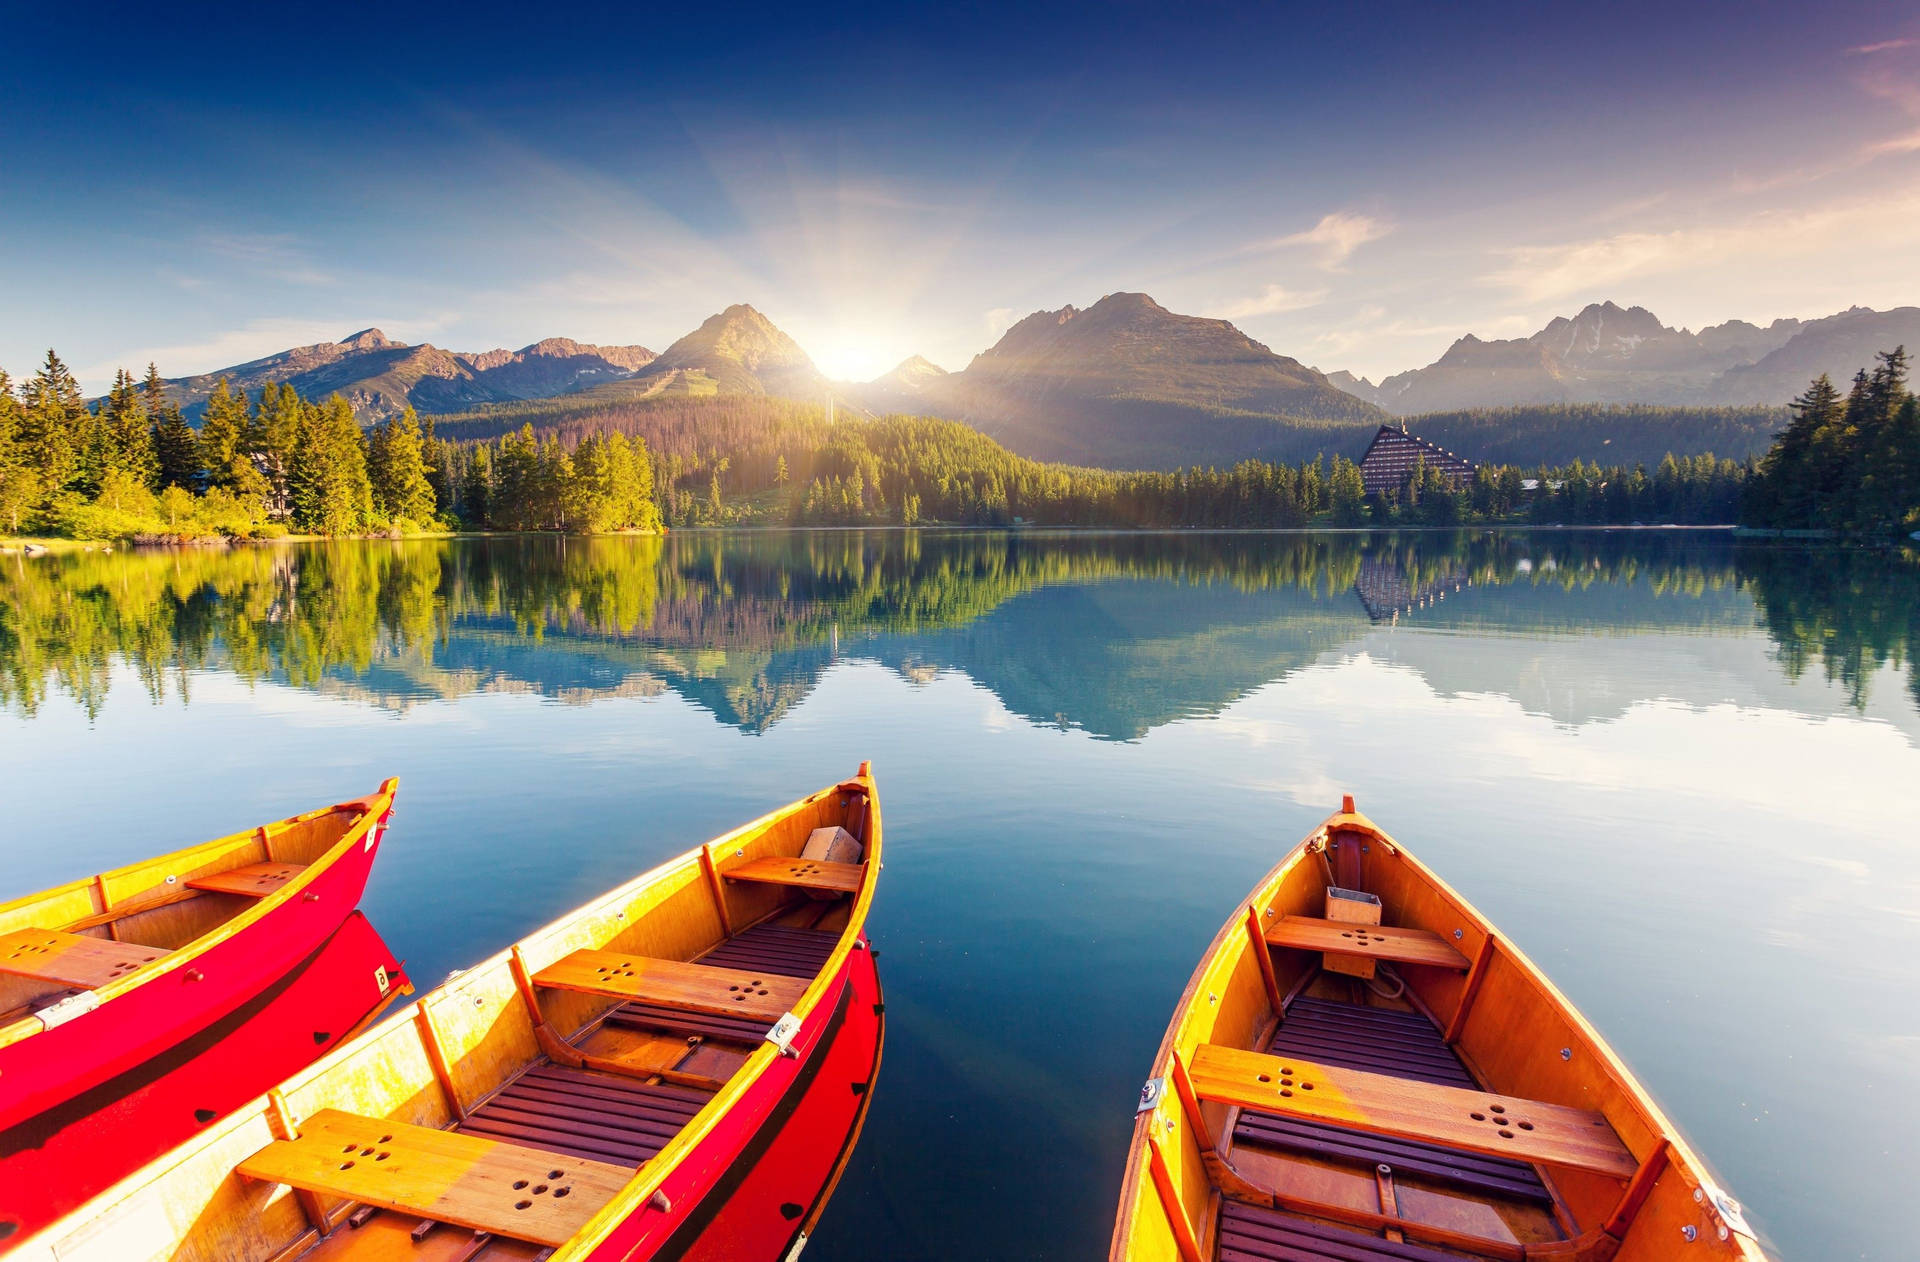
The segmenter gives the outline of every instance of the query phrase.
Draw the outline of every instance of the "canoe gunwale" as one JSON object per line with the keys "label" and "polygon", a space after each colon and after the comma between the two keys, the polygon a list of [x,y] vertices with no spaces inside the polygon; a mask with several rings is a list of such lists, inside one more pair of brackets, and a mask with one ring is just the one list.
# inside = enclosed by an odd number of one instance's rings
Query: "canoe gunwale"
{"label": "canoe gunwale", "polygon": [[[1586,1017],[1512,941],[1475,907],[1383,829],[1348,804],[1302,838],[1253,886],[1205,949],[1177,1003],[1154,1058],[1149,1078],[1169,1083],[1182,1035],[1216,970],[1247,935],[1248,916],[1268,915],[1285,882],[1301,864],[1318,859],[1329,884],[1335,884],[1325,861],[1327,843],[1340,833],[1360,833],[1404,866],[1459,919],[1467,934],[1460,945],[1475,962],[1456,1010],[1443,1021],[1407,988],[1407,999],[1440,1029],[1479,1083],[1489,1078],[1459,1039],[1471,1017],[1475,977],[1496,954],[1504,958],[1570,1032],[1601,1071],[1594,1076],[1609,1098],[1588,1105],[1605,1115],[1640,1166],[1611,1213],[1577,1231],[1549,1169],[1539,1169],[1568,1240],[1521,1247],[1521,1257],[1570,1259],[1610,1257],[1662,1171],[1673,1171],[1703,1203],[1712,1205],[1720,1194],[1703,1161],[1687,1144],[1641,1083]],[[1177,1095],[1169,1086],[1157,1105],[1136,1115],[1109,1254],[1110,1262],[1126,1262],[1135,1234],[1135,1214],[1142,1205],[1155,1204],[1147,1176],[1149,1136],[1155,1121],[1181,1118],[1181,1134],[1163,1137],[1200,1146]],[[1235,1108],[1216,1148],[1199,1150],[1212,1184],[1201,1222],[1200,1249],[1210,1257],[1224,1182],[1247,1194],[1267,1194],[1242,1178],[1227,1159]],[[1724,1255],[1765,1262],[1766,1255],[1741,1223],[1739,1230],[1719,1233]],[[1312,969],[1285,997],[1289,1003],[1316,975]],[[1260,1024],[1269,1032],[1278,1023],[1270,1016]],[[1504,1251],[1489,1240],[1490,1256]]]}

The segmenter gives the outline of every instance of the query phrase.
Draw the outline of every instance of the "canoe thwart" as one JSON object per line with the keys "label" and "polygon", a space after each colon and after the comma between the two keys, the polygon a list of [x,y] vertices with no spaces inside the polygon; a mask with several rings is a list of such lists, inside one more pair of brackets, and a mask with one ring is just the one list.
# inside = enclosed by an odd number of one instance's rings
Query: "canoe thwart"
{"label": "canoe thwart", "polygon": [[804,994],[810,979],[789,977],[765,970],[753,971],[629,955],[582,948],[538,972],[532,979],[535,986],[642,1001],[648,1004],[694,1012],[752,1017],[770,1024],[794,1007]]}
{"label": "canoe thwart", "polygon": [[1199,1098],[1238,1105],[1251,1111],[1329,1123],[1463,1150],[1553,1166],[1577,1168],[1623,1179],[1631,1178],[1639,1165],[1603,1115],[1594,1111],[1361,1071],[1204,1043],[1195,1049],[1188,1072]]}
{"label": "canoe thwart", "polygon": [[251,864],[229,870],[192,879],[186,882],[190,888],[203,891],[257,897],[264,897],[276,891],[305,870],[306,864],[268,862]]}
{"label": "canoe thwart", "polygon": [[844,894],[858,893],[866,871],[865,865],[799,858],[761,857],[723,870],[722,875],[729,880],[785,885]]}
{"label": "canoe thwart", "polygon": [[297,1138],[272,1142],[238,1166],[247,1177],[547,1246],[560,1246],[577,1233],[633,1177],[632,1169],[509,1143],[326,1109],[303,1122]]}
{"label": "canoe thwart", "polygon": [[29,928],[0,935],[0,973],[24,977],[57,985],[96,989],[168,954],[167,950],[60,931]]}
{"label": "canoe thwart", "polygon": [[1363,957],[1373,960],[1467,970],[1470,961],[1438,935],[1425,930],[1361,924],[1287,914],[1266,930],[1266,941],[1278,947]]}

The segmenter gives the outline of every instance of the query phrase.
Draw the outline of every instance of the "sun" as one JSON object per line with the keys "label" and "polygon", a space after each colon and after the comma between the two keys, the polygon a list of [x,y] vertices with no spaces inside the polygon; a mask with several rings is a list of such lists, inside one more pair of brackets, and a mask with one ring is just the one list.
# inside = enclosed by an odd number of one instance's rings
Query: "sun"
{"label": "sun", "polygon": [[811,358],[823,374],[833,381],[860,382],[869,381],[888,372],[911,354],[887,343],[888,339],[862,331],[837,329],[808,347]]}

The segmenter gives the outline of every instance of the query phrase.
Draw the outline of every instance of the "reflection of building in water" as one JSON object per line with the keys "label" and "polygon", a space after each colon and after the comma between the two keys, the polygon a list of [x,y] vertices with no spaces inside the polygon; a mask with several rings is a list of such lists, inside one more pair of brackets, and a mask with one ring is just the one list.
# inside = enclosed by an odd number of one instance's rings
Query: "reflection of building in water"
{"label": "reflection of building in water", "polygon": [[1473,463],[1445,449],[1394,426],[1381,426],[1359,464],[1365,493],[1369,495],[1400,491],[1421,463],[1444,476],[1457,487],[1473,480],[1476,468]]}
{"label": "reflection of building in water", "polygon": [[1432,577],[1415,582],[1402,566],[1393,562],[1369,558],[1361,562],[1354,589],[1370,619],[1377,622],[1432,605],[1449,594],[1472,586],[1472,581],[1461,569],[1450,567]]}

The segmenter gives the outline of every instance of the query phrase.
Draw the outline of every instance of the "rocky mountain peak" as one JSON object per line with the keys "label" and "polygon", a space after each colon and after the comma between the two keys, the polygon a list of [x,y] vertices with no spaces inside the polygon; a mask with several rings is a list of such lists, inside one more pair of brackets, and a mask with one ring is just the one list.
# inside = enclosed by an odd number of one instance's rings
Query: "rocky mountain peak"
{"label": "rocky mountain peak", "polygon": [[352,334],[340,341],[339,346],[349,351],[366,351],[403,347],[407,344],[392,341],[378,327],[371,327]]}

